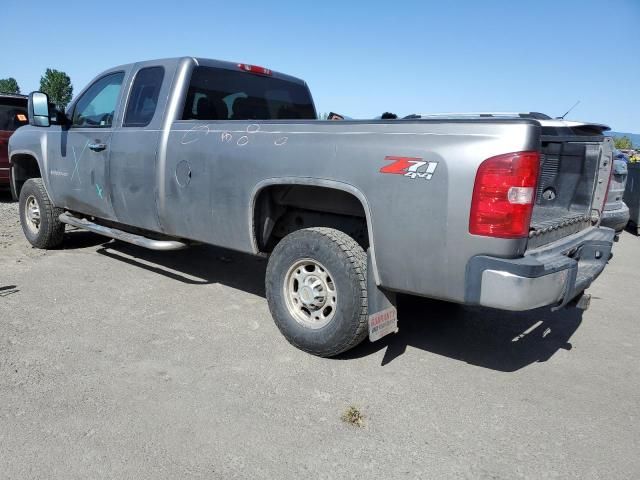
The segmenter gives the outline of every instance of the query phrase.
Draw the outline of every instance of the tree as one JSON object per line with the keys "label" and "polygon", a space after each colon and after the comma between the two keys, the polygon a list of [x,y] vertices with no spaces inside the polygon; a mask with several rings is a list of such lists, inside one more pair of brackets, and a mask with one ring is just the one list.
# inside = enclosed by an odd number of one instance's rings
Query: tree
{"label": "tree", "polygon": [[615,148],[619,150],[623,150],[632,149],[633,147],[631,140],[626,136],[622,136],[624,137],[614,137],[614,142]]}
{"label": "tree", "polygon": [[20,90],[19,86],[17,82],[13,77],[8,77],[10,78],[0,79],[0,93],[19,94]]}
{"label": "tree", "polygon": [[51,102],[55,103],[59,108],[64,109],[69,102],[71,101],[73,93],[73,87],[69,76],[64,72],[53,69],[47,68],[40,81],[40,90],[48,95]]}

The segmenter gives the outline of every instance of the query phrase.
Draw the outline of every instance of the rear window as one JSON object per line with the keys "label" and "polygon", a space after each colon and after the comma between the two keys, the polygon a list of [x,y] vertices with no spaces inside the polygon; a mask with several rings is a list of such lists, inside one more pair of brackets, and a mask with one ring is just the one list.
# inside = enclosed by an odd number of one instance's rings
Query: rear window
{"label": "rear window", "polygon": [[28,123],[27,116],[27,100],[19,98],[0,98],[0,130],[7,131],[13,131],[20,127]]}
{"label": "rear window", "polygon": [[186,120],[192,119],[203,120],[256,120],[279,119],[316,119],[316,114],[308,88],[303,85],[276,78],[258,75],[246,72],[206,67],[196,67],[193,73],[188,91],[182,118]]}

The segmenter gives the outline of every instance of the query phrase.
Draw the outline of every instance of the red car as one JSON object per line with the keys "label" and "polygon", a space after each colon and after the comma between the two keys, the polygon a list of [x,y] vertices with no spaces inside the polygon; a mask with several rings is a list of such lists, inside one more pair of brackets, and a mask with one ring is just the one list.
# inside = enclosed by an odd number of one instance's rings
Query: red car
{"label": "red car", "polygon": [[28,124],[27,111],[27,97],[22,95],[4,94],[0,94],[0,190],[10,189],[10,171],[8,159],[8,142],[9,138],[18,127]]}

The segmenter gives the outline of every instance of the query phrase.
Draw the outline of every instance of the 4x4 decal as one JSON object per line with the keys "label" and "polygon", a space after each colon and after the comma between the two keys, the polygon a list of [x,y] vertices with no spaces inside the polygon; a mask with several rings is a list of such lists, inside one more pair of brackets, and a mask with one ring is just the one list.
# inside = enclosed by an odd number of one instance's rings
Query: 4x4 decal
{"label": "4x4 decal", "polygon": [[394,162],[381,168],[379,173],[397,174],[414,179],[419,178],[423,178],[427,180],[431,179],[439,162],[425,161],[421,158],[415,157],[386,156],[384,160]]}

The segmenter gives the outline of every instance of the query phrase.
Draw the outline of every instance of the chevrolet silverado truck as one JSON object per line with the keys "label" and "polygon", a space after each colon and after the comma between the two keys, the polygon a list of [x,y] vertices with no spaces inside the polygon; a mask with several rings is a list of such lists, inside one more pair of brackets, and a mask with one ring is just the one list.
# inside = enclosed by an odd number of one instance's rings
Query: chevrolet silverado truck
{"label": "chevrolet silverado truck", "polygon": [[316,355],[332,357],[359,344],[368,335],[372,341],[397,330],[396,294],[400,293],[514,311],[575,305],[586,309],[588,296],[582,293],[603,270],[611,255],[614,230],[599,226],[612,167],[612,146],[604,125],[535,118],[531,116],[413,118],[404,120],[320,121],[305,81],[258,66],[187,57],[122,65],[101,73],[74,99],[55,126],[45,93],[35,92],[29,96],[29,125],[18,129],[9,141],[13,188],[19,195],[20,218],[25,236],[34,247],[52,249],[63,243],[66,223],[153,250],[172,250],[203,243],[268,257],[265,285],[268,304],[276,325],[292,345]]}

